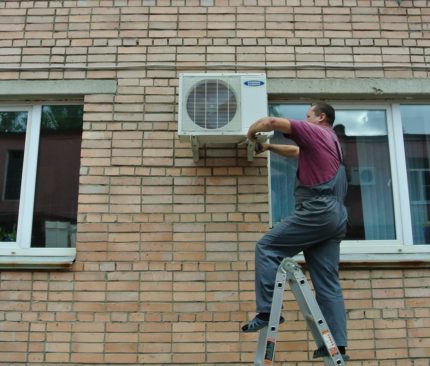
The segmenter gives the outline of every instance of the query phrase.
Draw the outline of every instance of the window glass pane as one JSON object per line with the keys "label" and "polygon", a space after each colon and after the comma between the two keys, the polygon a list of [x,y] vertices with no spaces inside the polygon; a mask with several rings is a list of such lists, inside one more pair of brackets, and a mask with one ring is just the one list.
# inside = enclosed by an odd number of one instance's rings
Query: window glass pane
{"label": "window glass pane", "polygon": [[2,194],[0,204],[0,242],[12,242],[16,241],[21,182],[27,122],[28,112],[0,112],[0,190]]}
{"label": "window glass pane", "polygon": [[82,106],[70,105],[56,106],[43,106],[38,157],[32,236],[32,247],[70,247],[75,245],[78,193],[83,110]]}
{"label": "window glass pane", "polygon": [[389,154],[386,115],[386,110],[347,110],[337,109],[336,116],[335,129],[340,139],[344,155],[344,159],[348,174],[349,184],[346,202],[350,223],[346,240],[382,240],[395,239],[394,207],[393,198],[391,172]]}
{"label": "window glass pane", "polygon": [[[349,226],[346,240],[382,240],[395,239],[394,207],[393,202],[392,185],[385,110],[349,110],[336,108],[336,116],[335,129],[341,142],[348,174],[349,184],[348,194],[345,202],[349,213]],[[282,158],[271,153],[270,161],[271,175],[271,194],[272,220],[275,224],[287,216],[293,209],[293,195],[296,166],[294,159]],[[305,120],[309,105],[278,105],[274,104],[270,106],[271,115]],[[275,133],[270,142],[276,143],[289,141],[280,134]]]}
{"label": "window glass pane", "polygon": [[411,214],[414,244],[430,244],[430,168],[429,163],[430,155],[429,151],[430,147],[430,105],[403,105],[400,107],[402,123],[405,151]]}
{"label": "window glass pane", "polygon": [[22,172],[24,157],[24,150],[9,150],[7,153],[7,161],[5,178],[4,197],[4,201],[11,200],[19,200],[20,196],[21,180],[22,176]]}

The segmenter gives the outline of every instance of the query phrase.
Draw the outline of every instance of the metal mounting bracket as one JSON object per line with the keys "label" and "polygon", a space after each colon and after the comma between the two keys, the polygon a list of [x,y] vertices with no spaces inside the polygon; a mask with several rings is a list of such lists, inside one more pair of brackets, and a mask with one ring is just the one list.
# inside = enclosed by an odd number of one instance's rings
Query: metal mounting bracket
{"label": "metal mounting bracket", "polygon": [[197,136],[191,136],[190,139],[192,149],[193,159],[196,162],[200,161],[199,160],[199,151],[200,145]]}
{"label": "metal mounting bracket", "polygon": [[255,142],[253,141],[247,141],[247,159],[249,162],[253,161],[255,148]]}

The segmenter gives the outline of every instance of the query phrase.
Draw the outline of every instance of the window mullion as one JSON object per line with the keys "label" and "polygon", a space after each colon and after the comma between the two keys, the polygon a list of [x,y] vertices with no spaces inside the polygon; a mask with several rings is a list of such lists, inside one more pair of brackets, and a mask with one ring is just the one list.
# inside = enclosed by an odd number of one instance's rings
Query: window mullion
{"label": "window mullion", "polygon": [[392,155],[394,170],[393,178],[397,177],[397,185],[396,194],[399,205],[399,211],[398,218],[399,224],[397,224],[403,238],[402,242],[409,245],[413,245],[413,236],[409,197],[409,190],[406,163],[402,124],[400,109],[400,104],[392,104],[392,130],[393,146],[391,154]]}
{"label": "window mullion", "polygon": [[18,222],[17,243],[22,248],[31,248],[31,239],[35,190],[39,142],[41,119],[41,105],[34,105],[30,111],[28,119],[26,136],[24,158],[20,200]]}

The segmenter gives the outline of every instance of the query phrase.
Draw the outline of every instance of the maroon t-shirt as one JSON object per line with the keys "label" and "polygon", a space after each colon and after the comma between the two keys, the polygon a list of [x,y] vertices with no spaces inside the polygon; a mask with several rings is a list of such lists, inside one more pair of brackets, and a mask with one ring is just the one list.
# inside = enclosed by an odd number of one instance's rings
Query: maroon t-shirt
{"label": "maroon t-shirt", "polygon": [[330,127],[318,125],[304,121],[292,120],[290,118],[291,128],[290,138],[299,146],[300,150],[298,165],[298,178],[301,185],[307,186],[311,186],[325,183],[334,178],[338,170],[340,163],[340,145],[334,130]]}

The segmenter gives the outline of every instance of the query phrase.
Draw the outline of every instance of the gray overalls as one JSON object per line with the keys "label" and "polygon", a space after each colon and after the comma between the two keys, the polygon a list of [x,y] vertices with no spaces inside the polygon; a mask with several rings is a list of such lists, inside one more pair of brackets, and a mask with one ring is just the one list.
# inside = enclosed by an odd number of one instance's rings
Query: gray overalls
{"label": "gray overalls", "polygon": [[303,251],[310,275],[316,294],[316,299],[338,346],[347,346],[346,315],[344,302],[338,276],[340,241],[345,236],[347,219],[347,212],[343,203],[347,190],[347,179],[344,165],[341,163],[335,177],[327,183],[309,187],[297,185],[295,191],[296,204],[294,213],[284,221],[278,224],[257,242],[255,264],[257,312],[270,313],[273,290],[277,269],[282,259],[293,256]]}

